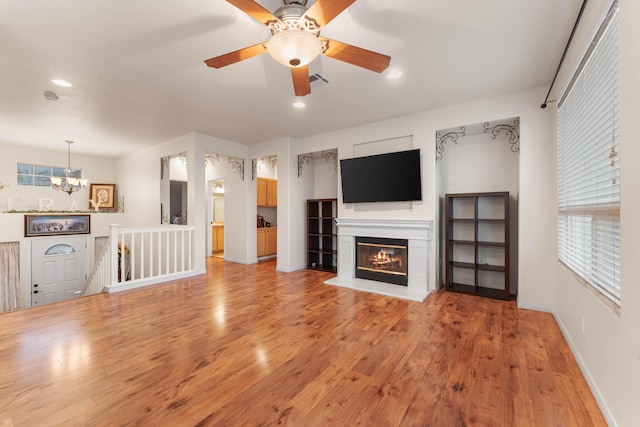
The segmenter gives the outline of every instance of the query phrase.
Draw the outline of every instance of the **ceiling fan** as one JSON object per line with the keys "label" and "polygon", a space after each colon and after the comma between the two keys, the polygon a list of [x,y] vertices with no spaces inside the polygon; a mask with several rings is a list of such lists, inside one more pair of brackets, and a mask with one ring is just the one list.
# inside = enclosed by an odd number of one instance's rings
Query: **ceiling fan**
{"label": "ceiling fan", "polygon": [[272,35],[268,41],[212,58],[205,61],[207,67],[220,68],[267,52],[277,61],[291,68],[295,96],[305,96],[311,92],[310,87],[308,64],[321,54],[345,62],[379,73],[385,70],[389,65],[391,57],[320,36],[320,30],[357,0],[318,0],[307,9],[307,0],[283,0],[284,5],[271,13],[253,0],[226,0],[269,28]]}

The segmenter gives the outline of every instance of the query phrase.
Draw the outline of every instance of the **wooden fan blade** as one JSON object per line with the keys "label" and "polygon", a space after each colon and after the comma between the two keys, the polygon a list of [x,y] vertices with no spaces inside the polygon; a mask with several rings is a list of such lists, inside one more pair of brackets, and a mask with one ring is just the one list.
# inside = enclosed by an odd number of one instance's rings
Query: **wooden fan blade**
{"label": "wooden fan blade", "polygon": [[269,21],[279,21],[279,19],[272,14],[267,10],[253,0],[227,0],[227,2],[233,5],[249,15],[253,18],[265,25],[267,25]]}
{"label": "wooden fan blade", "polygon": [[219,68],[257,56],[267,52],[265,45],[261,43],[219,56],[204,61],[207,66],[215,68]]}
{"label": "wooden fan blade", "polygon": [[317,0],[307,11],[304,15],[316,21],[319,26],[323,27],[353,3],[357,0]]}
{"label": "wooden fan blade", "polygon": [[310,85],[308,66],[306,64],[305,66],[295,67],[291,67],[291,71],[294,88],[294,92],[296,96],[305,96],[311,92]]}
{"label": "wooden fan blade", "polygon": [[373,71],[380,73],[388,67],[391,59],[389,56],[378,53],[326,38],[320,38],[321,41],[326,41],[328,45],[323,55]]}

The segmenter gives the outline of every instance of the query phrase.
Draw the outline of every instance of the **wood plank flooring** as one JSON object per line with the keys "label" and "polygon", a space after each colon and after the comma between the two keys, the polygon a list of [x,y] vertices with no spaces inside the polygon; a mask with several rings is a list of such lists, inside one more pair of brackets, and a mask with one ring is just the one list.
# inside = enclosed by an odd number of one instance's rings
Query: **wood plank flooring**
{"label": "wood plank flooring", "polygon": [[250,426],[257,425],[324,426],[602,426],[607,425],[551,314],[518,309],[514,303],[444,292],[431,295],[423,304],[329,286],[322,283],[333,274],[308,270],[288,274],[276,272],[273,260],[248,267],[209,257],[206,275],[181,281],[113,295],[104,294],[0,315],[0,426]]}

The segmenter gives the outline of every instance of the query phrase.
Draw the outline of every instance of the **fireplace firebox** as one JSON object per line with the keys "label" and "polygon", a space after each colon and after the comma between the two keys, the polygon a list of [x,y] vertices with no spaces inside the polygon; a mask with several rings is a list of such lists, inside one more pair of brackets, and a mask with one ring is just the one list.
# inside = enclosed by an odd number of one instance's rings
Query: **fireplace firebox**
{"label": "fireplace firebox", "polygon": [[407,286],[408,282],[408,239],[397,239],[366,237],[356,237],[356,254],[355,277],[360,278],[384,282],[398,285]]}

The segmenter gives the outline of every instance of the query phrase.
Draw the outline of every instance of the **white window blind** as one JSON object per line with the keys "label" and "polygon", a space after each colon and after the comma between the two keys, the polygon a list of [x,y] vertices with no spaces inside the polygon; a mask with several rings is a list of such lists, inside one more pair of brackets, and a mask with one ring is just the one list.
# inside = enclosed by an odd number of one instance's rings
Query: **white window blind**
{"label": "white window blind", "polygon": [[558,253],[560,261],[575,272],[580,278],[616,304],[620,306],[620,210],[619,129],[618,14],[617,1],[613,6],[559,104],[558,118]]}

